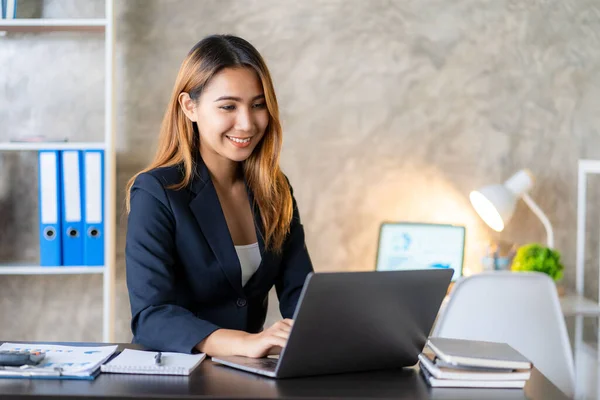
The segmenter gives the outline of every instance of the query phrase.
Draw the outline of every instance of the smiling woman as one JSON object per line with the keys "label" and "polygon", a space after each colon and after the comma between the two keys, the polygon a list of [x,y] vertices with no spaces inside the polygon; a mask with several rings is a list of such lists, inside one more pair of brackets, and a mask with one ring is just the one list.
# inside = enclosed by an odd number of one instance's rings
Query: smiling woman
{"label": "smiling woman", "polygon": [[[263,137],[269,121],[269,113],[267,109],[262,86],[259,76],[253,69],[246,67],[226,68],[216,74],[199,99],[195,102],[188,93],[180,93],[179,101],[186,116],[197,125],[202,143],[200,150],[203,160],[207,163],[209,158],[217,156],[240,162],[246,160]],[[220,95],[227,92],[229,95]],[[242,152],[236,149],[245,149]]]}
{"label": "smiling woman", "polygon": [[[162,123],[157,153],[151,165],[133,177],[127,186],[127,206],[129,213],[126,250],[127,282],[131,304],[134,341],[156,350],[186,352],[202,351],[212,355],[239,355],[259,357],[280,352],[285,345],[291,328],[293,314],[306,277],[312,268],[297,207],[288,181],[279,166],[282,137],[277,101],[269,72],[261,56],[251,44],[237,36],[215,35],[204,39],[194,46],[182,64]],[[283,320],[264,330],[269,291],[276,286]]]}

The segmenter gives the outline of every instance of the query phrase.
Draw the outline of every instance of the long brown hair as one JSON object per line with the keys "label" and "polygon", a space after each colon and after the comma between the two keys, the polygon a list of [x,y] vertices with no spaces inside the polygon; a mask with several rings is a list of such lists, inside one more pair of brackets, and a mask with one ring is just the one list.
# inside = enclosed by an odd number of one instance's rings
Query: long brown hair
{"label": "long brown hair", "polygon": [[214,75],[224,68],[233,67],[248,67],[253,69],[261,79],[269,116],[269,122],[263,137],[248,159],[243,162],[243,170],[245,178],[260,212],[264,231],[265,248],[278,252],[281,250],[291,222],[293,211],[292,199],[288,182],[278,165],[282,143],[282,132],[277,101],[269,71],[263,59],[256,49],[247,41],[238,37],[229,35],[213,35],[203,39],[192,48],[181,65],[170,100],[161,125],[158,147],[155,157],[149,166],[132,177],[126,187],[126,208],[130,212],[130,190],[138,175],[156,168],[178,165],[182,165],[183,174],[181,182],[168,189],[179,190],[188,186],[192,181],[200,143],[197,125],[188,119],[179,105],[178,98],[182,92],[187,92],[194,101],[198,101],[203,89]]}

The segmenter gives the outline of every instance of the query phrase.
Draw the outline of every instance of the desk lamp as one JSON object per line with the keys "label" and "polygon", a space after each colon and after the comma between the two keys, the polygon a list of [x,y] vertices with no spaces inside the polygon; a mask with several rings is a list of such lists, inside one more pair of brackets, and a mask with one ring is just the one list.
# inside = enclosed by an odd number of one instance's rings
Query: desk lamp
{"label": "desk lamp", "polygon": [[470,192],[470,200],[474,208],[481,218],[495,231],[501,232],[512,216],[514,212],[518,199],[521,198],[541,221],[545,228],[547,235],[547,247],[554,248],[554,237],[552,227],[547,217],[527,193],[533,185],[534,180],[533,176],[529,170],[524,169],[517,172],[502,184],[497,184],[486,186],[477,191]]}

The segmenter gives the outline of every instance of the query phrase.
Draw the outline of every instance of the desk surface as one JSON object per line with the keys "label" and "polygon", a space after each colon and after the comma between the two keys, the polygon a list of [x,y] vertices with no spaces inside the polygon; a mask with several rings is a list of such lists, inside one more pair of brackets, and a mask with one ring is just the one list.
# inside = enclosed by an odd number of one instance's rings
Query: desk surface
{"label": "desk surface", "polygon": [[[250,398],[262,398],[313,399],[317,398],[436,399],[545,399],[568,399],[538,371],[534,370],[525,390],[511,389],[456,389],[428,388],[416,368],[412,368],[278,380],[266,378],[215,364],[207,358],[189,377],[116,374],[102,374],[93,381],[75,381],[12,379],[0,379],[0,399],[11,398],[34,397],[38,399],[55,399],[59,398],[78,399],[101,397],[115,399],[150,398],[155,399]],[[119,349],[128,348],[140,348],[134,345],[122,344]]]}

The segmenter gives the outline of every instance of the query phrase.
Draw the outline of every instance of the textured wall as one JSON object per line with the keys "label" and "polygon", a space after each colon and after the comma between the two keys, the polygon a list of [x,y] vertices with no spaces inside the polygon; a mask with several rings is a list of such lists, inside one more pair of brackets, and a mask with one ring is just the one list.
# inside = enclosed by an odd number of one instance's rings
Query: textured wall
{"label": "textured wall", "polygon": [[[117,152],[119,219],[118,255],[117,340],[129,341],[129,306],[124,280],[124,247],[123,190],[126,180],[151,159],[162,115],[180,63],[190,47],[209,33],[235,33],[248,39],[262,52],[273,74],[282,113],[285,137],[282,165],[292,182],[305,225],[308,248],[318,271],[373,269],[380,221],[397,220],[459,223],[468,226],[466,269],[477,272],[484,245],[489,238],[521,242],[544,241],[544,228],[522,202],[506,232],[497,235],[484,226],[468,204],[468,191],[485,184],[501,181],[522,167],[529,167],[538,178],[532,195],[554,224],[557,245],[567,265],[566,285],[574,284],[577,158],[600,158],[598,101],[600,93],[600,5],[593,0],[536,1],[468,0],[452,1],[314,0],[310,1],[156,0],[117,0]],[[99,34],[11,34],[0,38],[0,140],[31,132],[79,140],[100,140],[103,132],[103,40]],[[99,340],[101,336],[101,277],[88,276],[66,277],[0,277],[0,338],[51,340]],[[0,257],[35,262],[37,255],[36,178],[35,155],[20,153],[0,156]],[[101,17],[103,1],[20,1],[20,16]],[[591,264],[586,285],[587,294],[597,294],[598,268]],[[598,238],[597,217],[589,225],[591,243]],[[592,201],[598,203],[600,184],[590,185]],[[35,319],[18,317],[35,314]]]}

